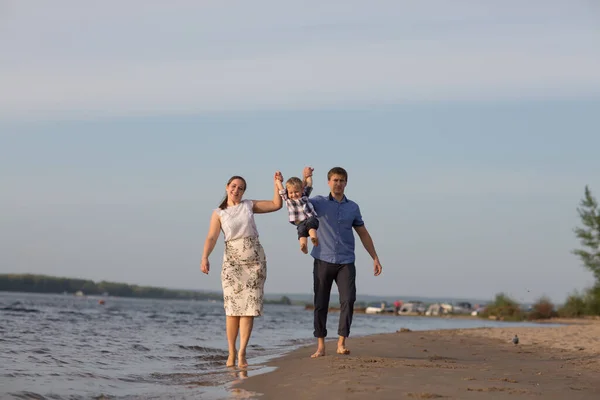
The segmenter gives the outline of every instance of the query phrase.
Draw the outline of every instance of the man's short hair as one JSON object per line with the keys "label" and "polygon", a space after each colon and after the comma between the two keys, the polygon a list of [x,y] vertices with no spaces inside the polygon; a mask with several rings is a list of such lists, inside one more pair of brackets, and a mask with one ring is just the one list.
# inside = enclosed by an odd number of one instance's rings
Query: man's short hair
{"label": "man's short hair", "polygon": [[340,167],[335,167],[331,169],[330,169],[327,176],[328,181],[330,180],[333,175],[338,175],[343,176],[346,181],[348,180],[348,176],[347,172],[344,168]]}

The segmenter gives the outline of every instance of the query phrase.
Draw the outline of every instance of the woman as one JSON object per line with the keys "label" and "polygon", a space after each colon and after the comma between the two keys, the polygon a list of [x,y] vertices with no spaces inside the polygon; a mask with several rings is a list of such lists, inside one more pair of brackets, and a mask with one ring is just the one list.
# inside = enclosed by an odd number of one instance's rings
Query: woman
{"label": "woman", "polygon": [[[266,259],[264,251],[258,239],[259,235],[255,223],[254,214],[274,212],[282,208],[282,199],[275,184],[273,200],[242,200],[243,194],[247,188],[245,179],[240,176],[234,176],[227,181],[225,197],[219,207],[212,213],[209,230],[205,243],[201,264],[201,271],[207,275],[210,269],[209,257],[222,230],[225,241],[225,252],[223,260],[221,276],[224,298],[224,305],[226,316],[226,329],[229,351],[227,366],[234,366],[236,358],[236,342],[239,331],[240,339],[240,347],[237,357],[239,367],[247,367],[246,350],[253,326],[254,317],[262,315],[263,307],[263,290],[266,277]],[[275,181],[284,179],[278,170],[274,176]]]}

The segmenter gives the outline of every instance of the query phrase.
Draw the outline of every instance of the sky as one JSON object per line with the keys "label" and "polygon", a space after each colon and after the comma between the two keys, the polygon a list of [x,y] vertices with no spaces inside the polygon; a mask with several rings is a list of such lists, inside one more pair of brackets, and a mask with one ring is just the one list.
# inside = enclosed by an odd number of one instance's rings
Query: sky
{"label": "sky", "polygon": [[[305,164],[315,167],[314,194],[327,194],[326,171],[337,165],[350,173],[346,194],[359,205],[382,262],[384,274],[374,278],[370,258],[357,239],[357,284],[358,294],[490,299],[500,291],[526,303],[548,295],[555,303],[593,284],[593,277],[570,251],[579,246],[572,229],[580,223],[576,209],[587,185],[600,197],[600,6],[593,1],[340,1],[318,2],[118,1],[89,2],[58,0],[51,3],[2,0],[0,10],[0,273],[34,273],[187,289],[219,291],[222,235],[210,258],[212,269],[208,277],[200,272],[200,260],[212,210],[220,203],[228,177],[242,174],[248,182],[247,199],[271,199],[274,172],[279,169],[285,178],[300,174]],[[312,293],[312,258],[300,252],[295,233],[284,210],[255,217],[268,260],[267,293]]]}

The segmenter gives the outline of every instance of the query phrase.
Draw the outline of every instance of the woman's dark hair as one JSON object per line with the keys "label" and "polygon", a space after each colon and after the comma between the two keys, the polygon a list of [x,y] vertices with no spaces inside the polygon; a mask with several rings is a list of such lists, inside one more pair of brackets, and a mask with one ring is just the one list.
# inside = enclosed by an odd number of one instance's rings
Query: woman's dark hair
{"label": "woman's dark hair", "polygon": [[[227,185],[228,186],[229,186],[233,180],[239,179],[239,180],[243,181],[244,187],[244,191],[246,190],[247,186],[246,182],[244,178],[240,176],[233,176],[228,180]],[[224,198],[219,206],[219,208],[223,210],[227,208],[227,204],[228,196],[227,198],[227,193],[226,191]]]}

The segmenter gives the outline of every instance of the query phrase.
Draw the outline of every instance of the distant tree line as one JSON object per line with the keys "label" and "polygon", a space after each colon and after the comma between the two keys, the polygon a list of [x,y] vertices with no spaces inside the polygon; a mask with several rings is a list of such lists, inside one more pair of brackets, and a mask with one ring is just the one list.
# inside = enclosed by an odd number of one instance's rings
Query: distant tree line
{"label": "distant tree line", "polygon": [[591,272],[595,279],[594,285],[580,292],[576,291],[568,296],[564,304],[557,309],[547,297],[542,297],[533,305],[531,310],[527,311],[522,310],[517,302],[502,293],[497,295],[495,301],[487,306],[484,312],[479,315],[484,318],[492,317],[504,320],[543,319],[557,316],[570,318],[575,317],[600,316],[600,205],[586,184],[583,197],[580,201],[577,211],[581,221],[581,226],[575,227],[574,232],[581,246],[571,252],[580,259],[582,266]]}
{"label": "distant tree line", "polygon": [[576,292],[569,296],[565,304],[564,308],[569,311],[572,316],[593,315],[600,316],[600,205],[597,200],[592,194],[590,188],[586,185],[583,196],[577,209],[581,222],[581,226],[574,228],[575,236],[580,240],[580,248],[572,251],[580,259],[582,266],[589,270],[593,275],[595,279],[595,284],[581,293]]}
{"label": "distant tree line", "polygon": [[[102,295],[107,294],[111,296],[162,299],[182,299],[205,300],[222,300],[223,297],[221,293],[171,289],[157,287],[133,285],[123,283],[103,281],[97,283],[91,280],[30,274],[0,274],[0,291],[44,293],[68,293],[73,294],[79,291],[86,295]],[[290,299],[284,296],[279,300],[264,301],[265,303],[278,304],[291,304]]]}

